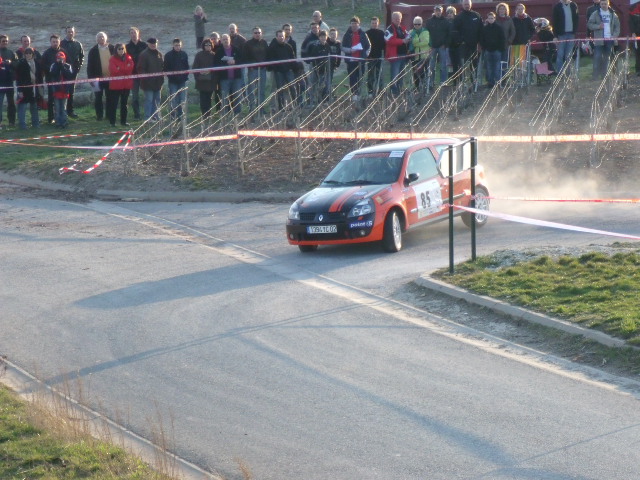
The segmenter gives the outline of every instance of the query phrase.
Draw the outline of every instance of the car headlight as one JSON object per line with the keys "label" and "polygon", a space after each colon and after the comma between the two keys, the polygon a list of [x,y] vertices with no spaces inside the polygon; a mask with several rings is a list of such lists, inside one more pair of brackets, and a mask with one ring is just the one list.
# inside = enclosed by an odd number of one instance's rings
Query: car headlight
{"label": "car headlight", "polygon": [[357,217],[369,214],[375,211],[373,202],[369,199],[364,199],[357,202],[355,206],[349,211],[348,217]]}
{"label": "car headlight", "polygon": [[300,215],[299,208],[297,202],[296,202],[291,205],[291,206],[289,210],[288,217],[288,219],[293,220],[300,220]]}

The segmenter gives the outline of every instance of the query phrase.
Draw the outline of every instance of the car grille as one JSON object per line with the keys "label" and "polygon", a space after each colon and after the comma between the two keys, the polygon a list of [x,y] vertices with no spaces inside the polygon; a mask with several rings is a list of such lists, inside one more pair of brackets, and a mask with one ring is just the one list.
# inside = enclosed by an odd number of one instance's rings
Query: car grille
{"label": "car grille", "polygon": [[332,223],[344,221],[346,215],[342,212],[300,212],[300,222],[319,222],[318,216],[320,215],[324,216],[321,223]]}

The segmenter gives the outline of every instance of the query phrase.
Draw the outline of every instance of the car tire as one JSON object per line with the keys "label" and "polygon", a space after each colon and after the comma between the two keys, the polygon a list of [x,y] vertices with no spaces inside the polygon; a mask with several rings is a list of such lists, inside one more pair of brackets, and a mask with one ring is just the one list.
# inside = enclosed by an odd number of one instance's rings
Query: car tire
{"label": "car tire", "polygon": [[[477,187],[475,193],[476,198],[475,203],[476,204],[475,208],[481,210],[489,211],[490,203],[488,196],[488,191],[483,187]],[[471,227],[473,220],[473,214],[468,212],[464,212],[461,216],[463,222],[467,227]],[[488,220],[488,216],[479,214],[475,215],[477,229],[478,228],[484,226]]]}
{"label": "car tire", "polygon": [[402,247],[402,223],[397,211],[398,210],[391,210],[385,219],[382,244],[383,248],[386,252],[394,253],[400,251]]}
{"label": "car tire", "polygon": [[298,245],[300,251],[304,253],[307,253],[316,251],[318,248],[318,246],[316,245]]}

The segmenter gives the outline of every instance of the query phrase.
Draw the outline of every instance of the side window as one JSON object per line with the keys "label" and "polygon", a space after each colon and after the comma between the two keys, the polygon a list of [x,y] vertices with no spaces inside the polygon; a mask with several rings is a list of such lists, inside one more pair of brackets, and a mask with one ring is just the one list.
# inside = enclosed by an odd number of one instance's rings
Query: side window
{"label": "side window", "polygon": [[[464,170],[471,168],[471,146],[468,142],[463,145],[455,147],[453,151],[454,167],[454,174],[458,173]],[[449,149],[445,150],[446,146],[438,146],[437,148],[439,155],[439,159],[438,164],[442,173],[442,175],[447,176],[449,171]]]}
{"label": "side window", "polygon": [[439,174],[438,170],[436,166],[435,159],[430,149],[426,148],[413,152],[410,156],[407,169],[407,173],[419,173],[419,180],[425,180],[433,177]]}

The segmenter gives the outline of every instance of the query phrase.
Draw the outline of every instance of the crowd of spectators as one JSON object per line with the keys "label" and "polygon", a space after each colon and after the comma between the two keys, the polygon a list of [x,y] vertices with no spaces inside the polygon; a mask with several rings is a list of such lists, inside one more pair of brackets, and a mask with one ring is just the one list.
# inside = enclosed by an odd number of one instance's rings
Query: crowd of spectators
{"label": "crowd of spectators", "polygon": [[[135,119],[159,120],[161,92],[166,76],[169,94],[173,96],[173,118],[181,118],[188,68],[198,69],[193,73],[202,116],[208,116],[217,109],[240,113],[244,101],[250,109],[266,115],[265,100],[268,71],[272,73],[280,109],[293,102],[315,105],[331,99],[333,75],[343,60],[346,65],[352,101],[359,101],[361,84],[366,84],[366,94],[372,98],[383,89],[383,60],[389,64],[389,90],[393,96],[402,91],[405,65],[411,65],[413,88],[431,88],[457,74],[467,61],[475,73],[480,57],[484,60],[487,86],[492,87],[503,79],[505,66],[524,59],[526,45],[533,40],[544,42],[543,61],[547,61],[550,71],[559,71],[572,55],[579,18],[577,6],[572,0],[559,0],[551,12],[551,20],[528,17],[524,3],[517,4],[512,17],[507,3],[500,3],[484,19],[472,7],[472,0],[462,0],[460,12],[452,5],[434,5],[431,18],[414,17],[412,29],[405,29],[400,12],[392,12],[390,25],[382,30],[379,18],[371,17],[368,30],[362,28],[360,18],[353,15],[343,35],[325,22],[320,11],[314,11],[298,51],[291,24],[284,24],[269,43],[261,27],[254,26],[248,41],[233,23],[228,26],[228,33],[205,35],[207,16],[202,7],[196,7],[193,14],[196,40],[199,49],[191,64],[180,37],[171,41],[171,49],[162,55],[156,36],[143,41],[138,27],[129,27],[129,43],[110,44],[106,32],[97,32],[95,44],[87,52],[86,72],[93,92],[96,121],[106,119],[115,127],[118,107],[120,124],[127,127],[129,102]],[[65,128],[69,118],[77,117],[74,108],[75,81],[85,62],[85,48],[75,37],[75,27],[67,26],[63,38],[56,34],[50,35],[48,48],[41,53],[32,46],[29,35],[23,35],[16,52],[8,48],[9,36],[0,33],[0,125],[2,129],[5,99],[9,126],[15,126],[16,112],[19,128],[27,128],[26,114],[29,109],[32,127],[40,126],[39,108],[47,109],[47,122]],[[620,21],[607,0],[597,0],[587,13],[587,25],[594,47],[594,79],[605,74],[616,37],[620,35]],[[631,10],[632,36],[640,31],[640,11],[640,7]],[[143,94],[142,111],[140,107],[140,89]],[[636,71],[640,72],[640,61],[636,61]],[[135,74],[145,74],[140,78],[129,78]]]}

